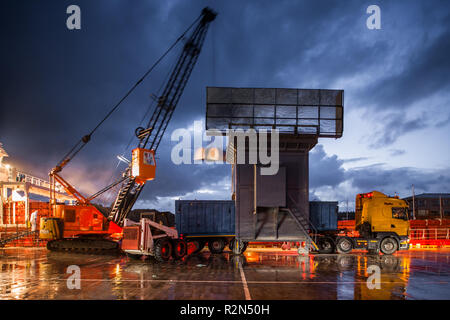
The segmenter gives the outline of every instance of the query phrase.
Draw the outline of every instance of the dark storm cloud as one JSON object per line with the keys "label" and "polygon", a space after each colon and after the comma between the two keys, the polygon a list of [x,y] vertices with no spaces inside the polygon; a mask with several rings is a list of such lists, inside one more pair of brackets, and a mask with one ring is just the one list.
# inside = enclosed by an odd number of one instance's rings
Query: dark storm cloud
{"label": "dark storm cloud", "polygon": [[[312,87],[331,88],[341,81],[356,78],[366,70],[387,67],[386,60],[403,67],[401,72],[387,69],[383,74],[368,79],[367,84],[346,93],[348,99],[368,108],[388,110],[395,108],[407,109],[417,99],[441,92],[448,88],[449,61],[443,57],[449,52],[448,24],[444,14],[450,8],[446,2],[433,1],[422,3],[379,1],[382,8],[383,29],[379,32],[368,31],[365,24],[367,6],[372,2],[350,1],[133,1],[2,1],[0,35],[2,39],[0,85],[0,138],[14,163],[33,173],[44,177],[81,136],[89,132],[145,71],[198,15],[204,6],[209,5],[219,12],[217,20],[212,24],[202,52],[159,150],[158,177],[145,189],[142,199],[153,199],[157,196],[174,196],[200,188],[229,175],[229,166],[176,166],[169,160],[171,147],[170,134],[176,128],[191,126],[193,120],[204,119],[205,107],[205,89],[206,85],[264,87]],[[99,130],[87,146],[64,172],[90,191],[103,185],[116,165],[116,155],[124,153],[127,157],[136,140],[127,146],[151,100],[149,95],[156,93],[179,51],[178,47]],[[311,155],[311,187],[336,186],[348,178],[342,166],[344,160],[328,156],[319,145]],[[65,27],[66,9],[69,4],[79,4],[82,14],[82,30],[70,31]],[[410,123],[401,122],[399,128],[392,128],[397,134],[385,133],[374,145],[393,142],[396,137],[421,127],[414,120]],[[416,44],[406,53],[397,51],[401,38]],[[416,33],[418,28],[408,28],[408,23],[413,26],[418,23],[423,30],[441,28],[434,34]]]}
{"label": "dark storm cloud", "polygon": [[[137,9],[133,6],[121,12],[123,5],[104,8],[98,4],[83,1],[77,2],[82,8],[82,30],[70,32],[65,26],[67,2],[48,2],[24,1],[3,3],[6,8],[2,8],[2,37],[8,50],[2,50],[1,105],[2,112],[0,134],[13,158],[26,168],[44,175],[70,149],[77,140],[95,126],[111,107],[141,75],[160,51],[156,43],[162,38],[157,32],[154,36],[157,42],[143,41],[144,30],[134,33],[133,31],[152,27],[149,21],[160,25],[157,8],[142,5]],[[105,157],[105,153],[114,156],[121,151],[131,135],[130,124],[120,120],[125,119],[136,124],[148,102],[148,93],[141,90],[140,99],[134,95],[93,137],[95,147],[87,146],[88,152],[80,155],[80,161],[97,168],[109,162]],[[136,54],[140,49],[146,56]]]}
{"label": "dark storm cloud", "polygon": [[396,192],[404,196],[409,195],[413,183],[417,192],[437,192],[450,189],[450,174],[448,170],[427,170],[405,167],[391,169],[387,169],[382,166],[373,165],[375,166],[364,167],[348,170],[345,178],[351,180],[353,186],[361,190],[381,190],[386,193],[394,194]]}
{"label": "dark storm cloud", "polygon": [[[450,50],[450,11],[448,3],[433,1],[427,2],[410,2],[411,6],[417,10],[402,13],[398,11],[398,6],[392,7],[385,15],[384,21],[390,18],[392,24],[393,21],[404,28],[397,27],[397,32],[405,31],[390,39],[389,44],[390,50],[377,55],[387,62],[380,64],[378,70],[384,70],[383,74],[354,92],[359,103],[366,106],[372,119],[382,125],[379,131],[373,135],[374,141],[370,147],[377,148],[388,146],[396,141],[402,135],[426,128],[447,125],[450,114],[442,105],[448,104],[447,94],[450,88],[450,61],[448,57]],[[414,109],[420,109],[424,112],[422,116],[407,120],[406,115]],[[436,117],[435,111],[429,110],[437,110],[444,119]],[[392,118],[384,123],[382,118],[387,116]]]}
{"label": "dark storm cloud", "polygon": [[327,155],[324,150],[322,145],[317,145],[310,154],[309,162],[310,172],[310,188],[316,188],[324,186],[330,186],[335,187],[345,180],[345,170],[341,167],[344,161],[339,159],[336,155]]}
{"label": "dark storm cloud", "polygon": [[383,127],[374,135],[376,137],[373,143],[370,144],[369,147],[374,148],[380,148],[388,146],[392,144],[400,137],[408,133],[428,127],[428,124],[426,120],[426,116],[424,115],[411,120],[405,120],[404,115],[397,113],[399,114],[390,114],[386,117],[382,123],[384,123]]}
{"label": "dark storm cloud", "polygon": [[450,14],[441,24],[447,28],[441,35],[434,39],[424,43],[422,48],[417,52],[410,56],[404,69],[401,73],[390,75],[382,78],[374,84],[364,89],[364,94],[375,101],[378,109],[406,109],[416,102],[432,97],[433,95],[442,91],[447,91],[450,87],[449,75],[450,73],[450,60],[448,57],[450,50]]}
{"label": "dark storm cloud", "polygon": [[[436,115],[424,112],[420,115],[411,119],[407,119],[404,113],[392,112],[383,117],[380,122],[381,125],[379,129],[373,134],[372,141],[369,145],[370,148],[376,149],[386,147],[391,145],[401,137],[409,133],[430,127],[439,128],[448,125],[450,122],[450,114],[446,116],[436,119]],[[397,152],[395,155],[399,155]]]}
{"label": "dark storm cloud", "polygon": [[[385,163],[379,163],[371,165],[346,169],[342,167],[344,160],[340,159],[335,155],[328,155],[321,145],[317,145],[310,154],[310,187],[312,191],[311,197],[316,197],[315,190],[326,187],[331,187],[335,193],[344,195],[347,192],[343,186],[344,182],[350,185],[359,192],[364,192],[374,190],[378,190],[389,194],[399,193],[403,196],[409,195],[413,183],[417,192],[437,192],[450,189],[450,171],[448,169],[439,169],[427,170],[416,168],[407,167],[393,168],[387,168]],[[393,152],[398,152],[402,150],[393,150]]]}

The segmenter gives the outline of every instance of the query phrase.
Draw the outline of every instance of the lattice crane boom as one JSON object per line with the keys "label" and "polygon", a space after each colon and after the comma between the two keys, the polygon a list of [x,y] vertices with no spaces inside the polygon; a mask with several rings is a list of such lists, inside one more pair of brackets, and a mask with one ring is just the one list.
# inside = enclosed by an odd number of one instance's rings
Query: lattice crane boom
{"label": "lattice crane boom", "polygon": [[[156,152],[173,114],[199,56],[210,24],[215,18],[217,14],[209,8],[204,8],[192,33],[186,42],[160,97],[153,113],[149,120],[146,129],[141,127],[136,129],[136,134],[139,139],[138,148],[147,148]],[[107,220],[112,221],[121,226],[123,225],[123,221],[131,210],[144,186],[144,183],[138,183],[131,173],[131,164],[123,174],[124,180],[114,202]]]}

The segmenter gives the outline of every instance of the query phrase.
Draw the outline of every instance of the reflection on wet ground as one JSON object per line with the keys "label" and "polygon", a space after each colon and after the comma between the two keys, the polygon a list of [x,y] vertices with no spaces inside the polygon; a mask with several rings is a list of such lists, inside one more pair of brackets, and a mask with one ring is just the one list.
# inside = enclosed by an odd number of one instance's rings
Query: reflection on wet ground
{"label": "reflection on wet ground", "polygon": [[[420,251],[401,252],[393,256],[371,256],[364,253],[358,253],[347,255],[321,255],[301,256],[283,251],[271,252],[259,252],[250,250],[243,256],[237,256],[227,253],[212,255],[207,251],[186,258],[182,261],[172,261],[163,265],[150,259],[142,261],[130,260],[123,256],[86,255],[50,252],[41,248],[9,248],[0,250],[0,299],[192,299],[196,300],[209,299],[395,299],[450,299],[450,250]],[[69,289],[66,282],[71,281],[71,274],[66,273],[69,265],[78,265],[81,271],[81,289]],[[367,271],[369,266],[378,266],[380,271],[380,289],[368,289],[367,280],[373,273]]]}

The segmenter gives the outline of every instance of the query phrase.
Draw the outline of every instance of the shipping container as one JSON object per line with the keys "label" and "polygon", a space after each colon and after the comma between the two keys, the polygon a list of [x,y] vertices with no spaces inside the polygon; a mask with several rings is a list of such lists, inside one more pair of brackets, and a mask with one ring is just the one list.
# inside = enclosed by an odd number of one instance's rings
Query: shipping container
{"label": "shipping container", "polygon": [[[221,253],[227,244],[231,251],[234,245],[235,231],[235,202],[228,200],[175,200],[175,222],[176,228],[181,236],[195,246],[190,253],[200,252],[207,243],[208,249],[213,253]],[[245,252],[246,245],[239,249]]]}
{"label": "shipping container", "polygon": [[234,201],[223,200],[175,200],[175,221],[176,227],[179,233],[188,236],[209,236],[230,235],[234,235],[235,231],[235,206]]}
{"label": "shipping container", "polygon": [[317,231],[333,231],[337,230],[338,226],[337,220],[338,208],[338,202],[312,201],[309,203],[310,211],[310,219],[311,229]]}

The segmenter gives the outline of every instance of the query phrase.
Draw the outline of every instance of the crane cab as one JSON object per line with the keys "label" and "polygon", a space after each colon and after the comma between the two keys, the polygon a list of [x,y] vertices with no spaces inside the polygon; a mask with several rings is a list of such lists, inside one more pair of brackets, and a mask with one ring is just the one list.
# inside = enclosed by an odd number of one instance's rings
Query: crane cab
{"label": "crane cab", "polygon": [[155,155],[154,150],[145,149],[141,148],[136,148],[132,150],[132,163],[131,174],[135,179],[138,184],[143,184],[147,181],[155,179],[156,166]]}

